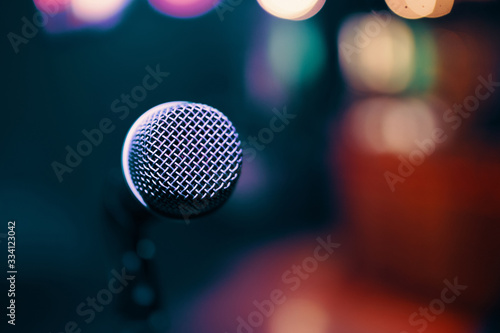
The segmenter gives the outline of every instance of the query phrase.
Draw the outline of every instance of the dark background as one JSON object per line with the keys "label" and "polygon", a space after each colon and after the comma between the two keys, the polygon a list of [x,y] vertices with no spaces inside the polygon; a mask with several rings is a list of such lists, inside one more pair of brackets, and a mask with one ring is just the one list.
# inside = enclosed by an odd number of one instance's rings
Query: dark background
{"label": "dark background", "polygon": [[[223,275],[239,256],[269,241],[337,224],[340,213],[336,168],[330,161],[332,131],[342,115],[342,107],[346,102],[346,88],[338,67],[337,34],[342,20],[351,13],[385,9],[384,1],[328,1],[318,15],[311,19],[321,29],[327,50],[327,62],[314,82],[303,85],[279,104],[255,102],[247,92],[245,85],[245,65],[254,40],[265,37],[269,22],[277,19],[264,12],[255,1],[245,0],[232,12],[227,12],[222,23],[214,11],[194,19],[179,19],[167,17],[153,10],[146,1],[136,1],[129,6],[119,24],[110,30],[87,29],[51,35],[43,29],[15,54],[7,38],[2,41],[2,98],[0,142],[0,233],[7,233],[7,221],[16,220],[17,304],[17,324],[13,331],[26,332],[62,332],[67,321],[83,322],[75,313],[76,305],[106,286],[112,269],[120,270],[123,265],[121,260],[129,230],[116,225],[104,208],[105,199],[117,195],[107,186],[112,176],[120,173],[120,154],[125,135],[135,119],[151,107],[168,101],[185,100],[208,104],[224,112],[234,124],[243,139],[258,133],[272,118],[272,108],[282,109],[285,105],[289,112],[298,115],[252,162],[245,164],[239,186],[230,201],[214,214],[186,223],[171,221],[155,221],[144,228],[144,236],[156,243],[156,252],[151,264],[161,291],[157,296],[158,309],[172,316],[181,311],[189,300]],[[60,183],[50,165],[54,161],[64,162],[66,145],[73,147],[84,138],[81,131],[96,128],[102,118],[111,118],[116,128]],[[123,121],[111,112],[111,102],[141,83],[148,66],[157,66],[171,74]],[[118,304],[113,303],[89,325],[81,324],[84,332],[140,332],[142,319],[123,316]],[[36,9],[30,0],[2,2],[0,13],[3,34],[20,32],[23,16],[30,18]],[[498,4],[458,4],[450,19],[472,14],[493,21],[498,20]],[[498,132],[498,116],[493,116],[479,128],[494,141]],[[127,310],[126,294],[119,302]],[[1,307],[6,305],[3,285]],[[6,258],[4,239],[0,245]],[[167,328],[169,320],[166,314],[164,321]]]}

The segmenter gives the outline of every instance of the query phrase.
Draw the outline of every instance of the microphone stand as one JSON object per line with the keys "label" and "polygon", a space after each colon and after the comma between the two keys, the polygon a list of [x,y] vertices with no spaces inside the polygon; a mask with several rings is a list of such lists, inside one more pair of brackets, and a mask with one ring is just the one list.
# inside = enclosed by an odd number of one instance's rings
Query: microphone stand
{"label": "microphone stand", "polygon": [[119,310],[127,319],[138,320],[146,320],[155,312],[161,308],[160,296],[161,296],[159,279],[150,257],[144,255],[138,245],[147,238],[147,229],[156,217],[134,198],[128,187],[120,169],[113,169],[107,177],[104,201],[104,211],[107,223],[114,238],[119,240],[121,249],[120,251],[123,265],[127,274],[135,277],[118,296],[119,302]]}

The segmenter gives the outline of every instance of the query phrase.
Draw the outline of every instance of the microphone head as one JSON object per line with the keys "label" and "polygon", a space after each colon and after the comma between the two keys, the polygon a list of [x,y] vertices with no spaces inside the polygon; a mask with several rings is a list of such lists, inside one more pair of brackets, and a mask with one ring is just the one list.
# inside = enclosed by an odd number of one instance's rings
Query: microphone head
{"label": "microphone head", "polygon": [[216,109],[206,105],[187,102],[171,102],[156,106],[145,113],[133,124],[125,141],[122,154],[122,166],[126,180],[135,197],[146,207],[152,211],[166,217],[182,218],[199,216],[214,210],[222,205],[229,197],[235,186],[241,172],[242,160],[241,144],[235,129],[226,116]]}

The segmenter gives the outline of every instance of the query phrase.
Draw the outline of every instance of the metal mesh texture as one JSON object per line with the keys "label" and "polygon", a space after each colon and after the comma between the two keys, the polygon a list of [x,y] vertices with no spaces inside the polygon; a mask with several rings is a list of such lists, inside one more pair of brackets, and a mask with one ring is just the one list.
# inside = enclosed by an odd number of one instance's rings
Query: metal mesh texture
{"label": "metal mesh texture", "polygon": [[242,164],[242,152],[237,132],[230,121],[219,111],[204,104],[186,103],[157,111],[143,119],[132,138],[128,161],[132,182],[150,209],[164,216],[178,218],[192,217],[210,212],[223,204],[228,198],[234,188],[240,173]]}

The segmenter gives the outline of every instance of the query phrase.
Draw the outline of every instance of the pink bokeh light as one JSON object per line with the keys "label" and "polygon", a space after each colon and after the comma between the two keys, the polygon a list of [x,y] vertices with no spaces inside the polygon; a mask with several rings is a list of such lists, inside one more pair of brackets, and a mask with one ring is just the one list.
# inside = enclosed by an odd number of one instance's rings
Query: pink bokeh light
{"label": "pink bokeh light", "polygon": [[200,16],[206,13],[211,10],[217,5],[219,1],[209,0],[149,0],[150,4],[157,10],[166,15],[179,18],[190,18]]}
{"label": "pink bokeh light", "polygon": [[71,3],[71,0],[34,0],[34,3],[38,10],[45,13],[50,15],[54,15],[66,11],[69,7]]}

